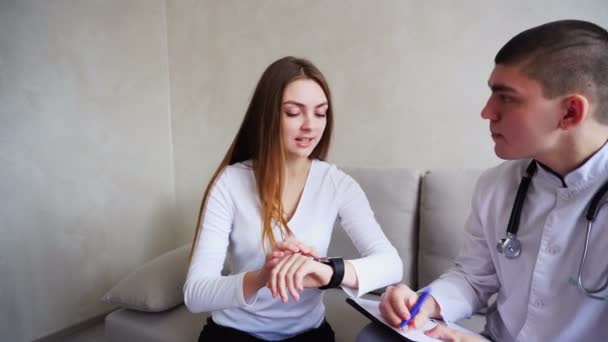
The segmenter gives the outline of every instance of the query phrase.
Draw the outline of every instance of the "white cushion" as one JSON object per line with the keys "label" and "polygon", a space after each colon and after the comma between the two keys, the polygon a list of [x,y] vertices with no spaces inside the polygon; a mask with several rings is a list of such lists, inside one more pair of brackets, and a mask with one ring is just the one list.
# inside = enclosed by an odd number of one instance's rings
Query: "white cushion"
{"label": "white cushion", "polygon": [[150,312],[158,312],[167,310],[183,303],[183,289],[188,267],[188,260],[191,244],[187,244],[181,247],[168,252],[144,264],[120,281],[102,297],[102,301],[128,309]]}

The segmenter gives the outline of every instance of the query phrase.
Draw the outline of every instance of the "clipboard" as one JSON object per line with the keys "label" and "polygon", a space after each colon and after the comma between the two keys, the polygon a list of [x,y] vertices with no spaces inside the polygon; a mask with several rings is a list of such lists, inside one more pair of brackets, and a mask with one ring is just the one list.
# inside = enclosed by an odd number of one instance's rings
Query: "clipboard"
{"label": "clipboard", "polygon": [[[395,332],[392,328],[386,325],[386,323],[382,321],[378,318],[372,314],[360,305],[354,300],[350,298],[346,298],[346,302],[349,304],[366,317],[386,331]],[[400,339],[401,341],[414,342],[401,334],[394,334],[396,338]]]}
{"label": "clipboard", "polygon": [[[438,324],[442,324],[435,320],[428,320],[423,328],[414,330],[413,329],[403,330],[398,329],[385,322],[381,316],[378,307],[379,301],[360,298],[347,298],[346,302],[366,317],[375,323],[392,332],[393,336],[403,341],[414,342],[421,342],[442,341],[428,336],[424,334],[424,331],[430,330]],[[448,326],[454,329],[462,331],[479,336],[479,334],[471,331],[457,324],[448,324]]]}

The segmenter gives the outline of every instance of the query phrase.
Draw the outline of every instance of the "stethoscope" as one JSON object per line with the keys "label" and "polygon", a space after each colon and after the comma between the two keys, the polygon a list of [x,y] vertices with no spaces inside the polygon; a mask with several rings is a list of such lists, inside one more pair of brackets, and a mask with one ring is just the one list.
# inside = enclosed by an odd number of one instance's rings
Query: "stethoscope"
{"label": "stethoscope", "polygon": [[[500,239],[497,245],[498,252],[504,254],[507,259],[513,259],[518,257],[521,253],[522,248],[521,243],[517,237],[517,233],[523,204],[532,178],[537,170],[537,165],[535,161],[532,161],[527,168],[524,176],[518,188],[515,200],[509,220],[505,238]],[[596,294],[605,290],[608,286],[608,278],[602,286],[595,289],[589,289],[583,285],[582,275],[587,257],[589,239],[593,222],[594,222],[601,207],[608,204],[608,201],[600,205],[600,201],[608,191],[608,181],[593,195],[586,213],[587,227],[584,248],[578,272],[577,280],[571,279],[572,283],[577,286],[589,297],[594,299],[603,300],[608,299],[604,297],[596,295]]]}

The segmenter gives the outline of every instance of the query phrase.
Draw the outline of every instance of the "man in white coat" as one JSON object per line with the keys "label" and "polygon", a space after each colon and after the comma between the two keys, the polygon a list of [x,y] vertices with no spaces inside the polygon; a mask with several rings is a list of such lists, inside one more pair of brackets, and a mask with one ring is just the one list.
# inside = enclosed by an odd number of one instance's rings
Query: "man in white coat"
{"label": "man in white coat", "polygon": [[[508,161],[485,172],[478,181],[472,201],[472,210],[467,222],[463,250],[452,269],[430,284],[431,294],[408,328],[422,326],[429,317],[441,318],[448,322],[467,317],[486,305],[492,295],[497,293],[497,300],[488,308],[487,323],[483,334],[493,341],[606,341],[608,337],[608,288],[601,288],[608,280],[608,206],[598,209],[591,232],[587,232],[587,212],[593,197],[608,180],[608,35],[606,30],[592,23],[565,19],[529,29],[512,38],[496,55],[494,69],[489,79],[491,95],[480,116],[487,118],[496,155]],[[409,317],[418,295],[404,284],[386,289],[379,308],[385,320],[396,326]],[[427,334],[448,341],[477,341],[481,338],[456,332],[442,325]],[[586,249],[586,258],[581,272],[581,260]],[[607,194],[600,203],[608,202]]]}

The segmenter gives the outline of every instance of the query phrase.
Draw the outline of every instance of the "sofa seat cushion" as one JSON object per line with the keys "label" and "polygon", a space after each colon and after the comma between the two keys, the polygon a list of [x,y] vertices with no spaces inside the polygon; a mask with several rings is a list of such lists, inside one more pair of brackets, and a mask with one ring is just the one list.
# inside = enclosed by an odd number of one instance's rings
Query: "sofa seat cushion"
{"label": "sofa seat cushion", "polygon": [[[183,304],[173,309],[158,313],[152,313],[123,309],[119,309],[107,315],[105,321],[105,331],[108,342],[120,342],[124,341],[137,342],[159,342],[163,341],[188,342],[196,341],[204,325],[209,314],[191,314]],[[324,295],[324,301],[326,308],[326,317],[336,334],[336,341],[354,341],[356,334],[369,322],[367,318],[348,305],[345,301],[347,297],[346,293],[339,289],[329,289]],[[374,299],[371,295],[366,298],[380,300],[376,295]]]}
{"label": "sofa seat cushion", "polygon": [[119,309],[107,315],[105,319],[105,329],[106,337],[108,342],[122,342],[126,341],[133,342],[188,342],[197,341],[200,333],[206,321],[208,314],[192,314],[184,305],[180,305],[168,311],[156,313],[143,312],[126,309]]}

